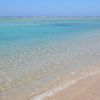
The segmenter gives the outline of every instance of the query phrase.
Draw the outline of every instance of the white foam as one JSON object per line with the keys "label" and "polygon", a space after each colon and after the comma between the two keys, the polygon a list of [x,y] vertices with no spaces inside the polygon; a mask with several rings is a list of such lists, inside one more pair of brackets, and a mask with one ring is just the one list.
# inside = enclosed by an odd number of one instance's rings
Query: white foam
{"label": "white foam", "polygon": [[42,94],[39,95],[34,97],[35,98],[31,98],[28,100],[42,100],[46,97],[48,97],[54,95],[58,92],[63,90],[69,86],[78,82],[79,80],[84,79],[95,74],[99,73],[100,71],[96,71],[94,72],[90,72],[86,74],[85,75],[85,76],[80,77],[74,80],[71,80],[71,81],[66,84],[68,85],[62,85],[64,86],[53,89],[47,91]]}

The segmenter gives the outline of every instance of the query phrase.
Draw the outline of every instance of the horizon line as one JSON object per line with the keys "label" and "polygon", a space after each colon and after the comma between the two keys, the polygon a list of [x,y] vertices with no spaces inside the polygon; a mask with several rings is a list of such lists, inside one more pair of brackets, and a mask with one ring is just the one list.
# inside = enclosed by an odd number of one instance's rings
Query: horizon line
{"label": "horizon line", "polygon": [[23,16],[17,15],[19,16],[0,16],[1,17],[27,17],[25,18],[30,17],[42,17],[40,18],[45,17],[68,17],[70,18],[73,17],[71,18],[76,17],[100,17],[100,16],[42,16],[34,15],[36,16],[32,15],[34,16],[29,15],[27,16]]}

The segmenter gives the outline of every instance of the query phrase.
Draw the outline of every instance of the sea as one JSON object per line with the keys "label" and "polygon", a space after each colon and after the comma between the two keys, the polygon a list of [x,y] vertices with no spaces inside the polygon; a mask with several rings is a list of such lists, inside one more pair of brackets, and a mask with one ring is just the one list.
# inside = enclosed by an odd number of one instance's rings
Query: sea
{"label": "sea", "polygon": [[[57,87],[60,82],[60,86],[65,79],[66,78],[61,78],[67,76],[68,77],[77,71],[80,73],[82,72],[78,70],[93,69],[99,67],[100,63],[100,18],[98,17],[41,17],[37,16],[39,17],[1,17],[0,20],[0,100],[41,100],[39,99],[34,99],[35,97],[36,96],[47,91],[52,88]],[[63,80],[59,80],[60,78]]]}

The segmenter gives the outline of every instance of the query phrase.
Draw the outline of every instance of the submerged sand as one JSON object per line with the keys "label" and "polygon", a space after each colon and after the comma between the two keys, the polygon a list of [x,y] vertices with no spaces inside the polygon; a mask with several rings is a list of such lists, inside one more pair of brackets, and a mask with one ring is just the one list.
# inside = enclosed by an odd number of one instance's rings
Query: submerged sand
{"label": "submerged sand", "polygon": [[[54,86],[56,83],[56,87],[55,89],[53,88],[49,91],[45,91],[44,89],[44,93],[40,94],[37,94],[34,98],[34,95],[30,94],[31,95],[27,94],[24,94],[24,95],[20,93],[15,94],[11,95],[13,96],[9,95],[2,97],[0,97],[0,100],[100,100],[100,68],[95,66],[96,67],[92,69],[92,66],[91,68],[86,70],[87,69],[82,69],[82,73],[80,70],[74,71],[76,72],[71,73],[70,77],[64,76],[59,78],[57,82],[56,80],[52,85]],[[45,89],[47,88],[49,87],[45,87]],[[33,92],[35,92],[34,90]],[[50,87],[49,88],[50,90]]]}
{"label": "submerged sand", "polygon": [[43,100],[100,100],[100,72],[98,73],[97,73],[93,75],[91,75],[85,78],[80,80],[76,83],[72,85],[71,85],[68,87],[60,91],[59,91],[53,95],[45,97]]}

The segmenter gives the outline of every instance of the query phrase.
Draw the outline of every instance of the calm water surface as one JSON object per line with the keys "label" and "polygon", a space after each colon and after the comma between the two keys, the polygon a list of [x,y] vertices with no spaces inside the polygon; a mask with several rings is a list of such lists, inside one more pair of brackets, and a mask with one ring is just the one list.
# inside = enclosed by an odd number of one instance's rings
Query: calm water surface
{"label": "calm water surface", "polygon": [[49,18],[0,18],[0,96],[6,96],[10,94],[10,95],[19,91],[26,92],[31,90],[34,91],[40,86],[53,80],[58,76],[63,74],[65,73],[67,74],[80,68],[85,64],[99,62],[100,54],[100,19],[95,18],[91,19],[92,18],[85,19],[87,18],[77,19]]}

